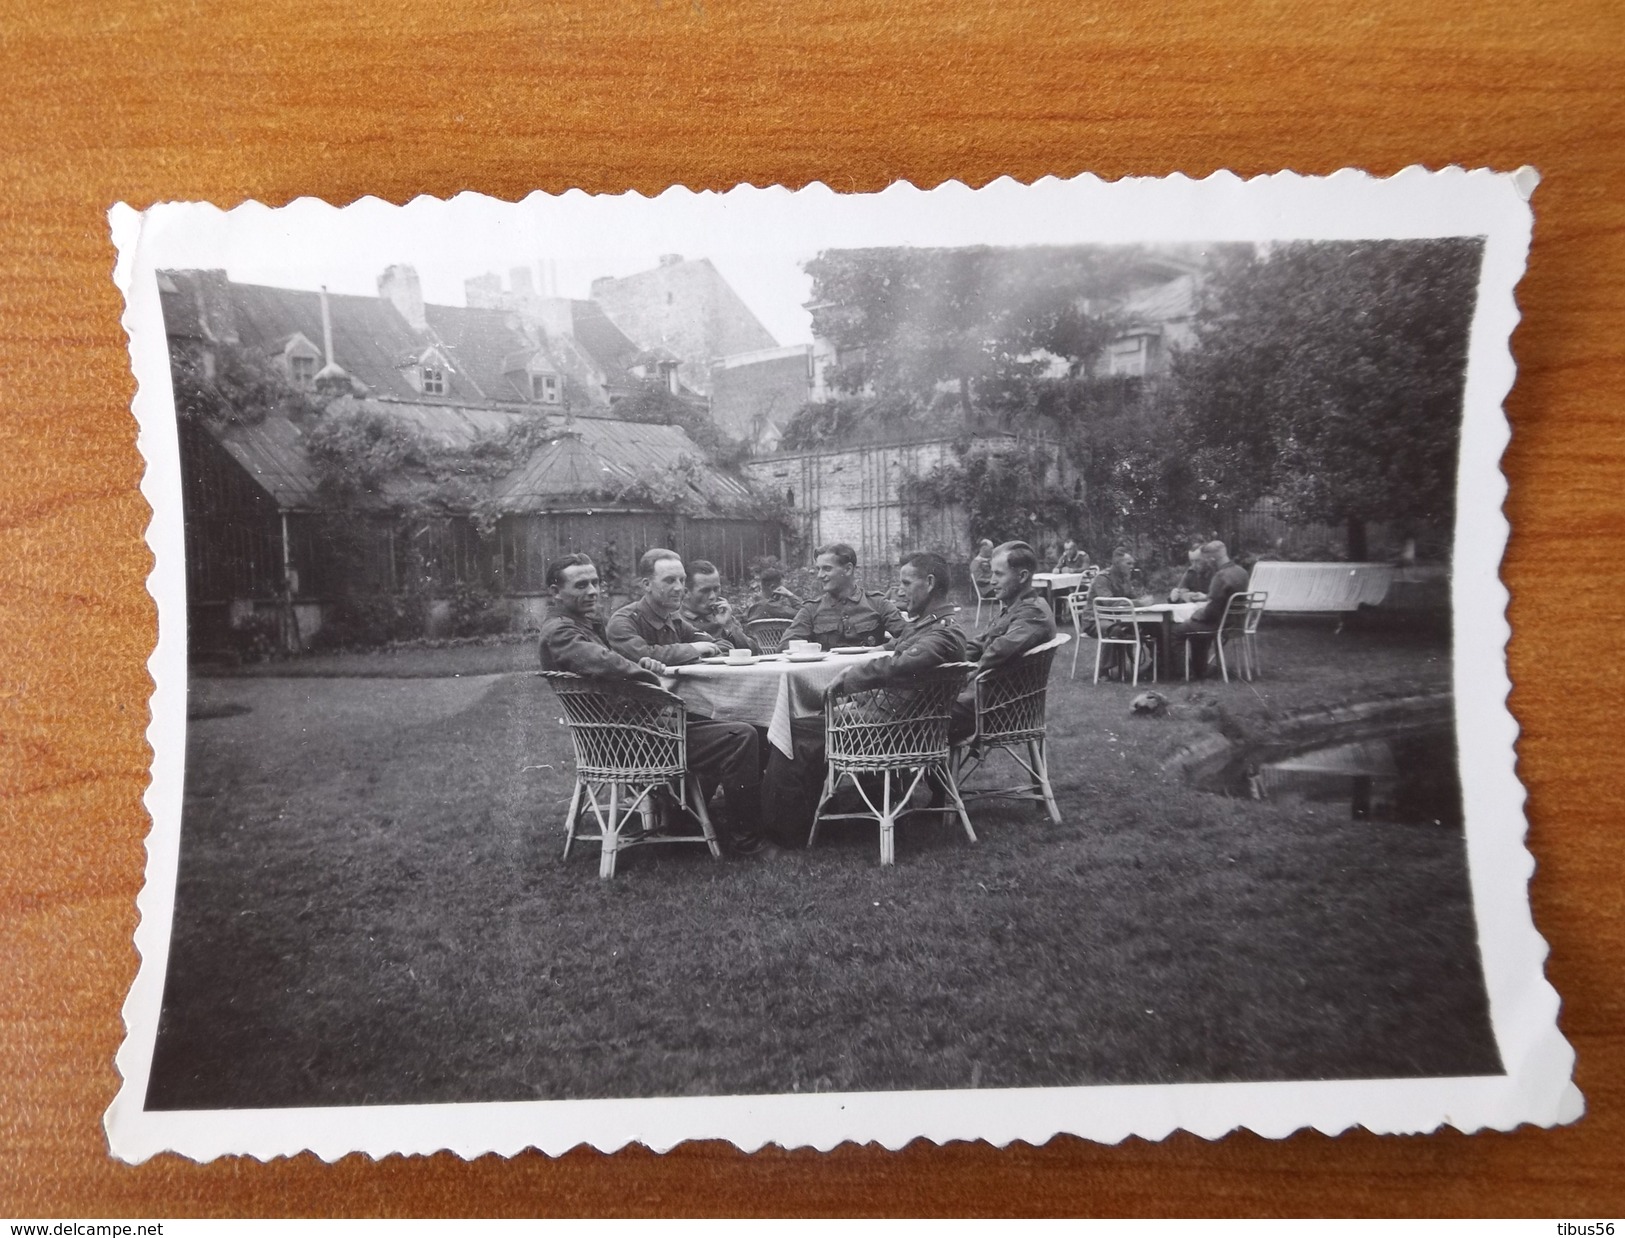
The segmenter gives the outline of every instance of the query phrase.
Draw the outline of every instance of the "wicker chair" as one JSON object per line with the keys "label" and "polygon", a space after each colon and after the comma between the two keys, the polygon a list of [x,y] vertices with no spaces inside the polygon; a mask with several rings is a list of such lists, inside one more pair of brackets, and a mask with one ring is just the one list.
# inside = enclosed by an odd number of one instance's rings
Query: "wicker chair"
{"label": "wicker chair", "polygon": [[[970,842],[977,840],[954,780],[948,738],[950,709],[973,663],[949,663],[892,685],[849,692],[834,684],[825,694],[826,778],[808,841],[811,847],[821,821],[840,819],[873,819],[879,823],[880,864],[887,867],[895,862],[894,829],[896,819],[906,811],[915,788],[936,781],[952,803],[949,807],[918,810],[957,815]],[[852,781],[869,812],[827,813],[825,809],[844,779]],[[878,806],[859,775],[880,775],[881,783]]]}
{"label": "wicker chair", "polygon": [[[720,848],[701,793],[686,766],[686,711],[683,699],[660,688],[634,682],[583,678],[569,672],[538,672],[549,683],[564,710],[575,751],[575,783],[566,820],[565,859],[569,857],[582,818],[590,811],[599,832],[579,835],[583,840],[600,842],[600,879],[613,878],[617,854],[631,847],[655,843],[696,843],[708,846],[714,858],[720,856]],[[699,820],[703,836],[658,833],[658,807],[652,793],[664,787]],[[626,828],[635,813],[639,820],[633,829]]]}
{"label": "wicker chair", "polygon": [[1229,683],[1226,644],[1239,643],[1241,656],[1238,665],[1238,675],[1249,681],[1256,677],[1258,668],[1256,636],[1269,594],[1265,592],[1238,592],[1229,598],[1218,629],[1211,634],[1185,633],[1181,638],[1184,645],[1184,673],[1187,681],[1190,677],[1190,640],[1210,636],[1216,648],[1224,682]]}
{"label": "wicker chair", "polygon": [[956,749],[955,778],[961,788],[995,750],[1004,750],[1025,772],[1029,781],[1012,788],[961,791],[965,799],[998,798],[1030,799],[1044,806],[1054,824],[1062,821],[1047,769],[1046,738],[1047,685],[1055,653],[1073,638],[1062,632],[1024,655],[979,676],[975,683],[976,731]]}
{"label": "wicker chair", "polygon": [[744,627],[748,636],[756,641],[761,654],[767,655],[781,653],[783,636],[793,620],[777,618],[765,618],[748,622]]}

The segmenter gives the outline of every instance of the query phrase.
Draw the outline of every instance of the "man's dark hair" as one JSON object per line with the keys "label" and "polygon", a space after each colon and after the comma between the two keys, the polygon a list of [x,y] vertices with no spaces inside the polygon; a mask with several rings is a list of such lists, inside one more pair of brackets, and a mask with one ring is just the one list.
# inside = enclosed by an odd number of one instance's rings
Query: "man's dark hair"
{"label": "man's dark hair", "polygon": [[918,551],[906,555],[902,560],[902,566],[912,566],[920,575],[934,577],[934,584],[929,600],[935,604],[947,595],[950,585],[948,563],[942,555],[927,551]]}
{"label": "man's dark hair", "polygon": [[760,581],[761,589],[764,594],[769,594],[781,586],[783,582],[783,573],[777,568],[765,568],[760,574]]}
{"label": "man's dark hair", "polygon": [[656,564],[666,560],[682,561],[681,555],[671,549],[660,547],[654,547],[645,551],[639,560],[638,567],[638,577],[651,577]]}
{"label": "man's dark hair", "polygon": [[1113,548],[1112,556],[1114,560],[1119,560],[1130,555],[1131,553],[1128,547],[1120,544]]}
{"label": "man's dark hair", "polygon": [[1027,542],[1014,541],[1006,543],[995,549],[995,555],[1004,554],[1011,569],[1019,572],[1024,570],[1030,574],[1037,571],[1038,563],[1036,553]]}
{"label": "man's dark hair", "polygon": [[857,554],[854,548],[848,544],[842,543],[832,543],[816,549],[817,556],[829,555],[834,557],[843,567],[855,567],[857,563]]}
{"label": "man's dark hair", "polygon": [[593,560],[584,553],[577,552],[563,555],[548,562],[545,579],[548,587],[560,586],[564,585],[564,574],[567,569],[582,566],[594,566]]}
{"label": "man's dark hair", "polygon": [[711,575],[720,575],[719,568],[712,562],[705,559],[697,559],[687,565],[687,585],[692,588],[697,577]]}

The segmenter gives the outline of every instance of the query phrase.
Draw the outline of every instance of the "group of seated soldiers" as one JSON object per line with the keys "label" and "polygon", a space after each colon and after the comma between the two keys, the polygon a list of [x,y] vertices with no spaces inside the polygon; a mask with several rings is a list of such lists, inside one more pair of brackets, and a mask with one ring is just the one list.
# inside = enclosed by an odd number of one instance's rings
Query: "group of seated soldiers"
{"label": "group of seated soldiers", "polygon": [[[825,650],[840,647],[886,648],[891,656],[852,664],[834,682],[847,691],[894,685],[942,664],[972,660],[983,673],[1053,638],[1057,629],[1050,607],[1031,582],[1038,560],[1027,543],[1010,542],[993,549],[989,572],[1000,610],[986,630],[972,640],[960,629],[949,601],[950,571],[945,558],[929,551],[909,554],[900,565],[896,594],[903,611],[883,592],[864,590],[857,581],[857,555],[851,546],[839,543],[820,548],[815,560],[822,593],[806,603],[784,588],[779,572],[762,573],[762,596],[747,610],[747,618],[790,617],[784,640],[814,640]],[[568,554],[548,564],[549,614],[541,630],[540,651],[543,669],[656,684],[668,666],[682,665],[738,647],[757,648],[721,593],[720,576],[714,564],[699,559],[686,567],[674,551],[655,547],[644,554],[637,567],[642,596],[614,613],[606,625],[598,619],[600,584],[596,567],[586,554]],[[769,841],[787,849],[805,845],[825,776],[822,716],[792,720],[793,759],[770,747],[753,725],[689,715],[687,744],[689,768],[703,780],[721,785],[726,810],[717,819],[719,839],[732,854],[757,855]],[[954,705],[949,738],[959,743],[975,732],[974,689],[968,685]]]}

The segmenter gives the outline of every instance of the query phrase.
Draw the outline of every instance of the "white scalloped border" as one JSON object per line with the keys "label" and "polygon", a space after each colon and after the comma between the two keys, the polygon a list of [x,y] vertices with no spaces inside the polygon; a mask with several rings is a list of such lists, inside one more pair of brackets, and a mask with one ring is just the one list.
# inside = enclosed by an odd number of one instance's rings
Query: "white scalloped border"
{"label": "white scalloped border", "polygon": [[[1525,845],[1524,791],[1515,774],[1516,725],[1508,711],[1506,591],[1497,574],[1509,532],[1500,460],[1510,435],[1502,404],[1516,373],[1508,342],[1519,317],[1513,294],[1529,252],[1536,173],[1411,167],[1383,180],[1350,168],[1322,178],[1284,172],[1245,180],[1231,173],[1108,181],[1089,175],[1024,183],[1005,176],[975,190],[954,179],[927,190],[902,180],[873,195],[840,195],[819,181],[798,190],[742,184],[722,194],[675,186],[658,195],[533,194],[514,204],[464,192],[448,200],[419,196],[402,207],[368,196],[340,209],[306,196],[277,209],[249,200],[228,211],[198,203],[162,203],[140,213],[121,202],[108,212],[137,392],[133,404],[146,471],[140,486],[154,513],[145,537],[156,559],[147,583],[159,611],[159,640],[152,658],[152,780],[144,800],[153,820],[135,940],[141,966],[122,1010],[128,1034],[115,1060],[124,1083],[103,1119],[113,1156],[135,1163],[167,1150],[201,1161],[233,1153],[265,1159],[311,1151],[329,1162],[348,1154],[515,1154],[530,1147],[556,1156],[584,1143],[607,1153],[635,1142],[663,1152],[689,1139],[726,1139],[747,1152],[771,1144],[827,1150],[850,1140],[898,1149],[916,1139],[1043,1143],[1059,1133],[1114,1143],[1131,1136],[1157,1140],[1182,1129],[1212,1140],[1241,1127],[1274,1139],[1309,1126],[1331,1135],[1359,1125],[1383,1134],[1553,1125],[1579,1119],[1585,1104],[1572,1079],[1574,1052],[1557,1029],[1558,996],[1543,974],[1547,947],[1532,922],[1526,893],[1534,862]],[[1485,235],[1487,244],[1472,338],[1461,455],[1454,587],[1457,718],[1468,826],[1468,858],[1495,1033],[1508,1073],[1502,1077],[1124,1086],[147,1113],[142,1109],[163,987],[178,856],[186,685],[183,549],[172,394],[154,270],[165,265],[166,238],[196,228],[274,227],[291,236],[344,214],[363,226],[384,212],[414,212],[426,220],[575,200],[657,202],[713,199],[718,206],[843,210],[857,204],[932,213],[1063,210],[1090,212],[1091,240],[1121,241],[1178,235],[1189,240]]]}

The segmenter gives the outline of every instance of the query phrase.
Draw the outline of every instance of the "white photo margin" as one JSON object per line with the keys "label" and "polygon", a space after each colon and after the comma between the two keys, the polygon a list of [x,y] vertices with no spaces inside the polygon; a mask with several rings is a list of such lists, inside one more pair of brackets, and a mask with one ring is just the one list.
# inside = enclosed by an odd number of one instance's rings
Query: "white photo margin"
{"label": "white photo margin", "polygon": [[[133,405],[146,471],[141,485],[154,514],[146,536],[157,562],[147,582],[160,614],[148,735],[153,751],[146,880],[138,899],[140,968],[123,1009],[128,1033],[116,1059],[124,1083],[104,1118],[112,1154],[134,1163],[168,1150],[202,1161],[228,1154],[275,1156],[454,1152],[465,1157],[535,1148],[555,1156],[583,1143],[608,1152],[635,1141],[662,1152],[687,1139],[725,1139],[748,1151],[769,1144],[827,1149],[848,1140],[898,1148],[915,1139],[1043,1143],[1060,1132],[1106,1142],[1186,1130],[1210,1139],[1242,1127],[1274,1139],[1308,1126],[1330,1135],[1358,1125],[1384,1134],[1574,1122],[1585,1105],[1572,1081],[1573,1051],[1556,1027],[1559,998],[1542,971],[1547,948],[1530,917],[1524,793],[1514,771],[1515,722],[1508,711],[1506,591],[1497,574],[1508,534],[1500,460],[1510,432],[1501,406],[1516,373],[1508,343],[1519,316],[1513,296],[1531,244],[1533,172],[1411,168],[1384,180],[1350,169],[1334,175],[1141,179],[999,180],[977,191],[953,181],[927,191],[902,182],[874,195],[840,195],[821,184],[699,193],[676,187],[654,198],[534,194],[515,204],[469,194],[397,205],[368,197],[341,209],[306,197],[276,210],[250,201],[228,212],[204,203],[164,203],[141,212],[121,203],[109,212],[137,392]],[[515,231],[541,221],[558,228],[674,230],[694,250],[709,230],[791,229],[833,245],[1350,239],[1481,236],[1486,239],[1466,385],[1453,572],[1455,698],[1469,869],[1494,1033],[1507,1074],[1489,1077],[1159,1085],[164,1112],[143,1109],[164,987],[180,840],[187,679],[184,553],[177,440],[168,355],[155,271],[175,267],[223,267],[247,253],[273,253],[295,240],[318,260],[375,229]]]}

